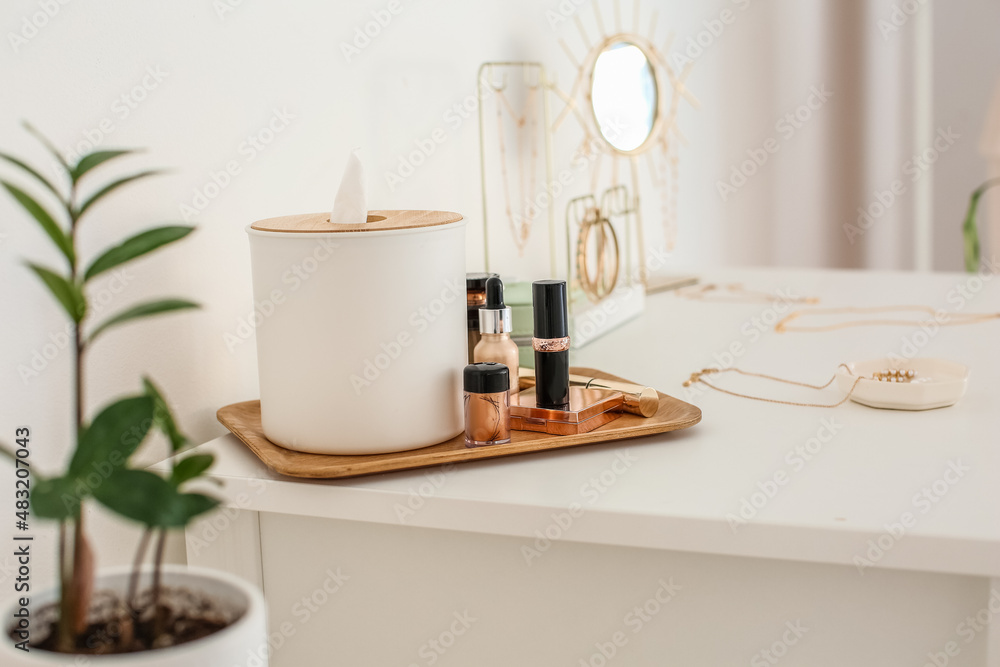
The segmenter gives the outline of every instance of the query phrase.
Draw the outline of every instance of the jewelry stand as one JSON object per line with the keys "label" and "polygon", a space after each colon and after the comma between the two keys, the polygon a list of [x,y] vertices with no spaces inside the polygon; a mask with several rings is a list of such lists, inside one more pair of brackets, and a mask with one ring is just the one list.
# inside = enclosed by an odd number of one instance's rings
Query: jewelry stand
{"label": "jewelry stand", "polygon": [[[478,74],[480,159],[483,202],[484,268],[518,280],[557,278],[557,247],[553,197],[549,187],[553,180],[552,149],[547,91],[550,85],[544,66],[536,62],[487,62],[480,66]],[[547,219],[548,233],[545,237],[536,224],[543,219]],[[502,201],[503,214],[496,215],[497,200]],[[495,123],[488,120],[490,114],[496,118]]]}

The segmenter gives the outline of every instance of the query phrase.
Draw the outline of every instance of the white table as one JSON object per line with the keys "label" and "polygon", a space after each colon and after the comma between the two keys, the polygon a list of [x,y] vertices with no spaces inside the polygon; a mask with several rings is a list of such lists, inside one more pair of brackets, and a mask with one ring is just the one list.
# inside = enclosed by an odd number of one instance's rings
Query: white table
{"label": "white table", "polygon": [[[573,364],[605,369],[700,405],[704,422],[687,431],[606,445],[340,481],[300,481],[274,475],[230,434],[200,446],[218,456],[213,475],[224,482],[227,509],[188,530],[188,561],[239,573],[265,588],[275,651],[270,665],[521,665],[767,665],[852,666],[1000,665],[1000,322],[945,328],[926,336],[911,327],[856,328],[830,333],[774,333],[774,306],[764,303],[702,303],[667,293],[651,296],[644,315],[574,354]],[[909,353],[915,343],[921,355],[947,358],[972,367],[967,397],[954,407],[920,413],[874,410],[850,402],[834,410],[773,405],[680,386],[691,372],[735,355],[737,367],[824,383],[840,362]],[[966,275],[853,272],[733,271],[704,276],[710,282],[742,282],[749,288],[821,296],[823,306],[915,303],[968,311],[1000,311],[1000,281],[970,280]],[[777,392],[794,400],[838,399],[836,389],[822,396],[728,376],[718,381],[754,393]],[[733,525],[743,507],[746,523]]]}

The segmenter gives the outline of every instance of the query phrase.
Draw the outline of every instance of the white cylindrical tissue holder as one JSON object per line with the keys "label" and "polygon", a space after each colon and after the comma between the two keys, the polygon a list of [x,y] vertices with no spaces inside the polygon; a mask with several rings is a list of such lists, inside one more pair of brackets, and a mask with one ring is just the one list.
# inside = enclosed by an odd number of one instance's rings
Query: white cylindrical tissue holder
{"label": "white cylindrical tissue holder", "polygon": [[369,211],[368,224],[331,225],[328,214],[297,215],[258,221],[249,227],[261,403],[262,427],[269,441],[288,449],[318,454],[363,455],[416,449],[447,440],[463,431],[461,374],[467,359],[465,263],[465,222],[460,214],[438,211]]}

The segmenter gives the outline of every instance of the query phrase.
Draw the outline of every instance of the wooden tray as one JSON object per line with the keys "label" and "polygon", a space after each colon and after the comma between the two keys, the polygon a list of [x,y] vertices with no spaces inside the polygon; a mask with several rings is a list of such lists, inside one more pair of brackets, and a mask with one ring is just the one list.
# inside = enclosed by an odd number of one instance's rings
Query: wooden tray
{"label": "wooden tray", "polygon": [[[259,399],[225,406],[217,411],[217,419],[254,452],[263,463],[276,472],[293,477],[323,479],[343,478],[467,461],[494,458],[632,438],[688,428],[701,421],[701,409],[659,392],[660,404],[657,413],[648,419],[625,412],[621,417],[586,434],[559,436],[527,431],[511,431],[511,443],[477,448],[466,448],[462,434],[448,441],[420,449],[401,452],[371,455],[324,455],[296,452],[279,447],[268,440],[262,431]],[[622,381],[626,380],[588,368],[571,368],[571,373]]]}

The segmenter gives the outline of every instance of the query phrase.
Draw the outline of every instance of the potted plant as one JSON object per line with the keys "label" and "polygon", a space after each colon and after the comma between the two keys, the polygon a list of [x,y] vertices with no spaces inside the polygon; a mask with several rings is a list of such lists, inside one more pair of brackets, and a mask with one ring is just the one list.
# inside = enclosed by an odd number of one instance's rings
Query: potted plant
{"label": "potted plant", "polygon": [[[92,664],[160,666],[236,665],[254,655],[254,665],[266,664],[266,632],[262,596],[253,586],[223,573],[163,566],[164,541],[168,530],[179,529],[219,504],[213,497],[185,490],[189,483],[202,477],[214,461],[210,454],[191,454],[176,460],[168,477],[133,467],[130,460],[151,430],[163,432],[175,455],[189,446],[159,390],[149,377],[142,380],[142,391],[110,403],[89,420],[84,413],[86,354],[107,330],[146,317],[198,307],[183,299],[158,299],[128,308],[99,323],[88,322],[88,285],[101,274],[186,237],[194,228],[177,225],[156,227],[130,237],[84,264],[77,251],[78,232],[89,222],[95,205],[119,188],[159,172],[146,170],[91,189],[89,197],[80,197],[80,188],[102,164],[134,152],[123,150],[94,151],[70,166],[38,131],[26,125],[60,164],[67,185],[62,189],[19,158],[0,152],[0,157],[45,188],[47,198],[61,210],[62,224],[40,201],[10,181],[0,179],[0,184],[37,222],[65,261],[65,271],[27,263],[72,321],[73,385],[75,442],[68,465],[60,475],[42,478],[30,465],[30,432],[20,429],[14,446],[0,443],[0,451],[12,460],[17,471],[17,510],[26,530],[36,518],[58,522],[59,590],[41,594],[29,589],[19,592],[14,609],[5,615],[0,645],[0,664],[6,666],[69,665]],[[95,501],[117,515],[145,526],[131,569],[95,575],[94,559],[85,527],[83,506]],[[152,545],[152,566],[143,566]]]}

